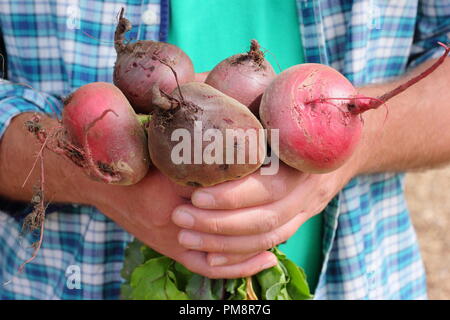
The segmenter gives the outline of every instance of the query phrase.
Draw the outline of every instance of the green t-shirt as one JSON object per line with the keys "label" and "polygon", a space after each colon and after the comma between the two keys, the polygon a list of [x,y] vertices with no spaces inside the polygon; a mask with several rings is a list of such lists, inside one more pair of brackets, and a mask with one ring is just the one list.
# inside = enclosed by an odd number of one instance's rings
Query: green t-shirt
{"label": "green t-shirt", "polygon": [[[185,51],[191,58],[194,64],[196,72],[203,72],[211,70],[218,62],[234,54],[248,51],[251,39],[257,39],[263,50],[267,50],[266,57],[277,72],[304,61],[295,0],[285,0],[281,1],[263,0],[171,0],[171,12],[168,42],[175,44]],[[286,243],[278,247],[291,259],[305,270],[311,289],[315,289],[320,271],[322,260],[322,216],[318,215],[305,223]]]}

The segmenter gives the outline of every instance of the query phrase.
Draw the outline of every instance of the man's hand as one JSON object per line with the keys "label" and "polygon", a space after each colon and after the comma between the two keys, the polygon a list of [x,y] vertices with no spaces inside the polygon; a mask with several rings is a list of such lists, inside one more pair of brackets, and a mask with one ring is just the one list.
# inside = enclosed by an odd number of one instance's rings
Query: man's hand
{"label": "man's hand", "polygon": [[[184,229],[178,234],[179,242],[188,248],[210,252],[208,262],[212,265],[224,265],[242,261],[286,240],[308,219],[322,210],[339,190],[354,176],[367,173],[401,171],[436,166],[448,162],[450,158],[450,139],[448,103],[450,97],[449,84],[450,60],[447,59],[440,68],[427,77],[387,103],[388,113],[384,107],[363,113],[364,123],[361,141],[351,159],[342,167],[331,173],[317,175],[301,173],[284,165],[280,165],[280,172],[274,176],[262,176],[256,173],[237,181],[228,182],[217,186],[197,190],[192,197],[192,205],[182,204],[172,214],[173,221]],[[361,88],[358,93],[366,96],[375,97],[379,96],[418,74],[435,61],[430,61],[418,67],[409,74],[392,82]]]}
{"label": "man's hand", "polygon": [[[44,153],[45,197],[53,202],[76,203],[94,206],[144,243],[163,254],[168,256],[180,262],[194,272],[210,277],[231,278],[248,276],[276,264],[276,260],[268,253],[236,265],[224,267],[210,267],[206,261],[206,253],[189,250],[179,244],[177,240],[177,235],[180,230],[170,219],[171,214],[177,205],[188,204],[193,189],[175,185],[153,167],[145,178],[136,185],[128,186],[121,186],[109,185],[93,181],[86,176],[81,169],[66,159],[45,149]],[[39,170],[35,170],[23,188],[22,185],[31,169],[41,146],[34,136],[28,132],[23,123],[32,117],[33,113],[24,113],[14,118],[0,142],[0,195],[14,200],[29,201],[33,194],[33,186],[39,179]],[[42,123],[47,129],[58,125],[56,120],[43,116]]]}
{"label": "man's hand", "polygon": [[322,211],[332,199],[352,177],[354,173],[355,163],[352,161],[335,171],[327,174],[304,174],[281,163],[278,174],[270,176],[263,176],[258,172],[239,180],[228,182],[215,186],[196,190],[191,197],[193,205],[183,204],[177,207],[172,216],[172,220],[179,226],[183,228],[178,235],[179,243],[190,249],[209,252],[207,259],[209,264],[214,266],[240,263],[251,257],[257,257],[261,254],[267,254],[266,250],[271,248],[285,241],[292,236],[305,221]]}

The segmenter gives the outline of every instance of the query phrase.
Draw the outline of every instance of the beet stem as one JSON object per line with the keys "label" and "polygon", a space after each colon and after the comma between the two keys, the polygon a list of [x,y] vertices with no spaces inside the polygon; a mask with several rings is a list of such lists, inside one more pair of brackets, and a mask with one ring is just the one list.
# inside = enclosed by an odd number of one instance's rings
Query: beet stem
{"label": "beet stem", "polygon": [[148,114],[137,114],[136,116],[140,124],[145,129],[151,120],[152,116]]}
{"label": "beet stem", "polygon": [[251,42],[250,49],[249,53],[260,51],[260,46],[257,40],[256,39],[252,39]]}
{"label": "beet stem", "polygon": [[250,49],[247,54],[258,66],[261,66],[264,61],[264,53],[260,50],[260,46],[257,40],[256,39],[252,39],[251,42]]}
{"label": "beet stem", "polygon": [[[382,105],[386,103],[378,98],[369,97],[358,95],[359,96],[345,98],[337,97],[318,98],[306,102],[305,105],[318,103],[322,103],[326,102],[330,100],[342,100],[349,101],[349,103],[347,103],[347,108],[350,113],[354,114],[358,114],[362,113],[361,108],[361,106],[365,106],[370,104],[370,102],[368,103],[363,103],[359,101],[364,100],[374,101],[375,103],[379,103],[379,105]],[[332,105],[336,107],[338,107],[332,103],[329,103]],[[343,110],[339,108],[340,111],[344,111]]]}
{"label": "beet stem", "polygon": [[116,28],[115,32],[114,41],[115,49],[118,55],[119,54],[125,50],[126,46],[125,41],[125,33],[129,31],[132,27],[130,21],[127,19],[123,17],[124,13],[124,7],[122,7],[120,12],[119,15],[119,21]]}
{"label": "beet stem", "polygon": [[233,64],[239,64],[245,61],[251,60],[255,63],[257,67],[263,67],[263,63],[265,59],[264,53],[260,50],[260,46],[257,40],[256,39],[252,39],[250,44],[250,48],[248,52],[243,54],[237,55],[237,57],[232,59],[231,62]]}
{"label": "beet stem", "polygon": [[258,300],[258,298],[255,292],[254,291],[252,283],[252,277],[250,276],[251,277],[246,277],[246,299],[249,300]]}
{"label": "beet stem", "polygon": [[421,80],[425,78],[438,68],[444,61],[448,55],[450,51],[450,47],[440,42],[437,43],[445,49],[444,54],[434,63],[424,71],[418,75],[414,77],[408,81],[402,84],[390,91],[377,98],[367,97],[358,95],[354,97],[342,98],[329,97],[325,98],[320,98],[314,99],[305,103],[306,105],[319,102],[323,102],[329,100],[348,100],[348,111],[354,114],[360,114],[366,111],[371,109],[375,109],[386,103],[387,101],[401,93],[407,89]]}

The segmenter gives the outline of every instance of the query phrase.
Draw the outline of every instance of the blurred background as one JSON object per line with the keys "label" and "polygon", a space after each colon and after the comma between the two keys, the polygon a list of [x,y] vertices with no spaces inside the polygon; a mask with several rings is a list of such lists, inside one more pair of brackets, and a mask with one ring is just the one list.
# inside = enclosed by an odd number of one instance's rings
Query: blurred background
{"label": "blurred background", "polygon": [[427,273],[428,291],[429,299],[450,299],[450,166],[445,168],[436,169],[420,172],[408,173],[406,177],[406,195],[413,222],[417,232],[422,255],[424,260]]}

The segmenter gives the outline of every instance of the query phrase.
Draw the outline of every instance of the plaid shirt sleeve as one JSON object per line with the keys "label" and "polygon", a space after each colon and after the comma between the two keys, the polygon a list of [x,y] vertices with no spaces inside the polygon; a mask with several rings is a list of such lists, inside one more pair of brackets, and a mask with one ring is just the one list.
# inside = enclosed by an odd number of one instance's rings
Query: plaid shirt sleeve
{"label": "plaid shirt sleeve", "polygon": [[23,84],[15,84],[2,79],[0,81],[0,137],[2,136],[13,117],[24,112],[28,112],[45,113],[51,115],[59,115],[61,112],[61,99],[52,95],[32,89]]}

